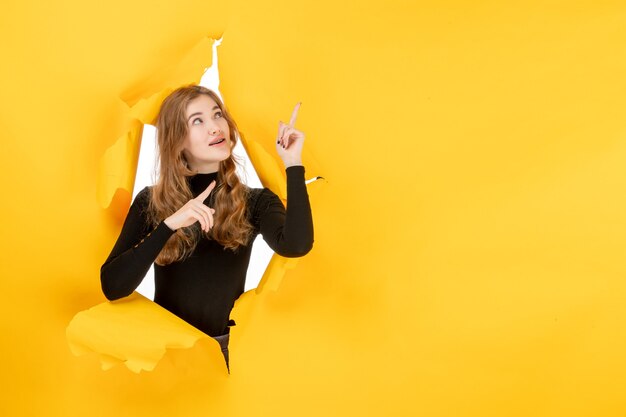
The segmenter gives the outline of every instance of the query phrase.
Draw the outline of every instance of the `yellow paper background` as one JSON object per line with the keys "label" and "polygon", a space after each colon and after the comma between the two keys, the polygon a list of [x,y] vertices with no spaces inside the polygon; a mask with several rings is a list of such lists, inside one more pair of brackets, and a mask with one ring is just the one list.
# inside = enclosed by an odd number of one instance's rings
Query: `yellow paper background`
{"label": "yellow paper background", "polygon": [[[624,414],[626,318],[623,254],[626,149],[623,116],[626,98],[626,6],[619,2],[371,2],[171,2],[109,2],[101,6],[70,1],[11,4],[0,17],[3,63],[0,67],[3,208],[2,279],[2,416],[237,415],[620,416]],[[101,158],[133,125],[131,97],[144,85],[158,92],[154,74],[181,60],[203,39],[221,37],[220,58],[221,91],[244,134],[275,157],[273,140],[279,119],[286,121],[295,102],[302,101],[298,125],[306,134],[304,161],[308,176],[321,175],[327,179],[310,185],[315,225],[315,248],[269,290],[247,293],[237,302],[231,345],[231,376],[215,364],[217,343],[202,338],[191,349],[171,349],[151,372],[134,373],[121,366],[102,372],[97,355],[73,357],[64,332],[75,314],[104,302],[99,285],[99,270],[122,226],[119,211],[129,199],[104,210],[97,195]]]}

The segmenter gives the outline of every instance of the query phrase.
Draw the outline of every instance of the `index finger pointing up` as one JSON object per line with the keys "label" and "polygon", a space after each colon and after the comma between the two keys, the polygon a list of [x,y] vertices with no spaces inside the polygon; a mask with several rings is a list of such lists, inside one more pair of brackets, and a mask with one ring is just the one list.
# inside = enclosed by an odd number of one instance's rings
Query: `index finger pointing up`
{"label": "index finger pointing up", "polygon": [[198,195],[195,199],[201,202],[203,202],[207,199],[214,188],[216,184],[215,180],[209,184],[209,185],[203,192]]}
{"label": "index finger pointing up", "polygon": [[297,117],[298,111],[301,105],[301,102],[297,103],[292,113],[291,118],[289,123],[292,127],[295,126],[296,119]]}

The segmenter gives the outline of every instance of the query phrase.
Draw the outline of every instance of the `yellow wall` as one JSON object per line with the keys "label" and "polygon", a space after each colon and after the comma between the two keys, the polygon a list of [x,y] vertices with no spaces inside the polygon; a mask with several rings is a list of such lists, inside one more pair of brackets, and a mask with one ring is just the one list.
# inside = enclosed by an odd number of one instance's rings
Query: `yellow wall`
{"label": "yellow wall", "polygon": [[[0,414],[8,416],[292,415],[503,416],[621,416],[625,413],[626,321],[624,266],[626,131],[623,114],[626,103],[626,6],[619,2],[429,2],[245,1],[107,2],[100,5],[68,0],[6,6],[0,16],[3,64],[0,69],[2,147],[2,317]],[[64,331],[75,314],[105,301],[99,286],[99,269],[117,237],[129,199],[121,191],[107,210],[99,205],[98,185],[104,153],[134,125],[128,105],[168,84],[159,71],[183,59],[203,39],[224,34],[220,52],[221,91],[244,133],[271,152],[279,118],[286,121],[295,102],[302,101],[298,125],[307,135],[304,158],[308,176],[321,175],[327,179],[310,185],[317,241],[312,252],[287,271],[277,290],[246,294],[232,314],[239,319],[231,340],[231,376],[215,365],[216,350],[210,339],[166,354],[153,371],[136,374],[121,366],[102,372],[96,355],[72,356]]]}

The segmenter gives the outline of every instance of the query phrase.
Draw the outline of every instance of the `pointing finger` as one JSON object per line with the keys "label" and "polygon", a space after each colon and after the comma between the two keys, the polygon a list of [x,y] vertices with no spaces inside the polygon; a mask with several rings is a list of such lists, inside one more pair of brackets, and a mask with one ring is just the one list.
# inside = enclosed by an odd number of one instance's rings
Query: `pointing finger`
{"label": "pointing finger", "polygon": [[204,202],[205,199],[209,197],[210,194],[214,188],[216,183],[214,179],[209,185],[203,192],[198,195],[195,199],[201,202]]}
{"label": "pointing finger", "polygon": [[295,126],[298,111],[301,105],[301,102],[297,103],[292,113],[291,118],[289,123],[291,126]]}

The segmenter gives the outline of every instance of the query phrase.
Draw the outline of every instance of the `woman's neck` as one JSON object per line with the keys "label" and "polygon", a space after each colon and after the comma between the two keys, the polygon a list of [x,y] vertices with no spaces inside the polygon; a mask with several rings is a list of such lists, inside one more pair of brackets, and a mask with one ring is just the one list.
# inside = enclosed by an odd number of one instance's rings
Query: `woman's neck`
{"label": "woman's neck", "polygon": [[217,183],[218,172],[212,172],[210,173],[197,173],[189,177],[187,177],[190,188],[194,196],[198,195],[203,191],[209,186],[211,182],[215,180]]}
{"label": "woman's neck", "polygon": [[218,172],[219,168],[219,162],[209,162],[203,163],[198,164],[194,163],[189,163],[189,168],[196,174],[207,174],[214,173]]}

